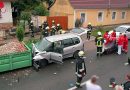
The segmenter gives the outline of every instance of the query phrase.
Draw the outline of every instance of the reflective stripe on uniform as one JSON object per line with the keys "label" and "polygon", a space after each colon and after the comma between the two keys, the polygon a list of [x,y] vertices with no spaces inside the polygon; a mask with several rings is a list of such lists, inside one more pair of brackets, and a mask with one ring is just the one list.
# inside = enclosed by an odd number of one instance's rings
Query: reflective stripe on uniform
{"label": "reflective stripe on uniform", "polygon": [[75,74],[79,77],[81,77],[83,76],[77,73]]}
{"label": "reflective stripe on uniform", "polygon": [[80,83],[76,82],[76,85],[80,85]]}
{"label": "reflective stripe on uniform", "polygon": [[102,40],[103,38],[102,37],[98,37],[97,40],[96,44],[98,47],[102,47],[103,45]]}

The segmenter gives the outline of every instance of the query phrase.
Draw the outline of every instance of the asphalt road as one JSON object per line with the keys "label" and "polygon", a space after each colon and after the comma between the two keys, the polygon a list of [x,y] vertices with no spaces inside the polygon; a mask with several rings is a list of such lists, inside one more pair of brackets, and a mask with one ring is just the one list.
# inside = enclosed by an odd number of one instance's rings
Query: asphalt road
{"label": "asphalt road", "polygon": [[[66,90],[72,87],[76,80],[75,73],[75,60],[72,58],[68,58],[70,59],[66,59],[62,65],[56,64],[51,64],[46,67],[42,69],[38,72],[35,71],[31,68],[27,68],[10,72],[2,73],[0,75],[0,90]],[[114,76],[119,84],[125,81],[125,76],[130,70],[130,66],[125,66],[124,64],[127,60],[127,58],[130,53],[126,54],[128,55],[125,54],[120,55],[120,56],[115,53],[107,55],[102,56],[97,58],[96,55],[96,48],[93,41],[89,41],[91,42],[86,42],[85,47],[86,61],[85,59],[87,71],[87,75],[84,77],[83,82],[88,80],[92,75],[97,75],[100,77],[97,83],[104,89],[102,90],[112,90],[112,89],[108,87],[109,83],[109,79]],[[84,86],[83,88],[79,90],[85,90]],[[129,49],[130,51],[130,48]]]}

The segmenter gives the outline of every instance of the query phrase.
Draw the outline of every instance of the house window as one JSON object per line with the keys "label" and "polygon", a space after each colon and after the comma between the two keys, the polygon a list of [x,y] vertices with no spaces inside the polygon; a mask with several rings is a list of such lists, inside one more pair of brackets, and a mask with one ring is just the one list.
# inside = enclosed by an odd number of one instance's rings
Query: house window
{"label": "house window", "polygon": [[116,18],[116,12],[112,12],[112,20],[115,20]]}
{"label": "house window", "polygon": [[86,13],[81,13],[80,18],[81,18],[81,22],[84,23],[86,19],[85,14]]}
{"label": "house window", "polygon": [[98,15],[98,21],[103,21],[103,12],[99,12]]}
{"label": "house window", "polygon": [[1,10],[0,8],[0,19],[2,17]]}
{"label": "house window", "polygon": [[126,15],[126,12],[122,12],[122,14],[121,18],[124,19],[125,19]]}

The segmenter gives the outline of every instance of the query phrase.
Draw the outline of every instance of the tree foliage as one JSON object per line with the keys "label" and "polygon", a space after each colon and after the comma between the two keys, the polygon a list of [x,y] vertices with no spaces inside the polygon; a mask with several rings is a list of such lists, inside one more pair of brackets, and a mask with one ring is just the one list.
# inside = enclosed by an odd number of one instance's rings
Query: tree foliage
{"label": "tree foliage", "polygon": [[38,5],[40,6],[35,7],[32,13],[32,14],[40,16],[43,16],[48,15],[49,12],[46,10],[43,4]]}

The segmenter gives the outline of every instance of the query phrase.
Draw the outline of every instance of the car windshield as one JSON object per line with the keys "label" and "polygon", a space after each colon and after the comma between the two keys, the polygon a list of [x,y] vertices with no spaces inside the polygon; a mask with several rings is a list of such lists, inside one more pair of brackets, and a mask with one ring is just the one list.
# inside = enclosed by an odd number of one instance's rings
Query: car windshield
{"label": "car windshield", "polygon": [[43,51],[47,49],[52,43],[50,42],[45,38],[43,38],[43,39],[35,44],[36,48],[40,51]]}
{"label": "car windshield", "polygon": [[75,33],[80,34],[84,32],[84,30],[80,29],[73,29],[71,32]]}
{"label": "car windshield", "polygon": [[122,32],[122,33],[126,31],[128,29],[124,27],[118,27],[114,30],[116,30],[116,32]]}

